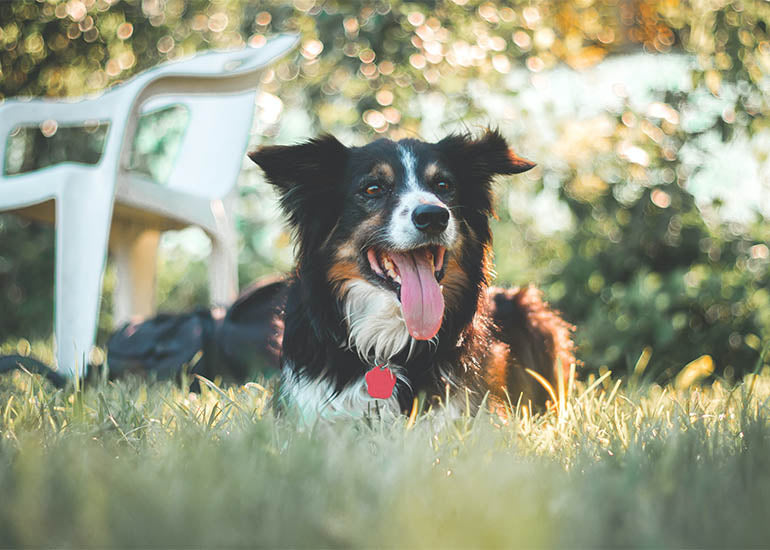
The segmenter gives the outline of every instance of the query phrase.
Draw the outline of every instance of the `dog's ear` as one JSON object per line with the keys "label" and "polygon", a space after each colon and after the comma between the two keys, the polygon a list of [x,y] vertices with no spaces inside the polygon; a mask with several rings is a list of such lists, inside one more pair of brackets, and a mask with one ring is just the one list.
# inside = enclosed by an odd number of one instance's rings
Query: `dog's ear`
{"label": "dog's ear", "polygon": [[459,134],[451,135],[438,142],[438,146],[447,159],[452,159],[457,165],[462,164],[465,170],[472,172],[478,178],[483,178],[487,181],[496,175],[518,174],[532,169],[536,164],[520,157],[514,153],[498,130],[487,130],[479,139],[467,134]]}
{"label": "dog's ear", "polygon": [[264,146],[248,154],[249,158],[262,168],[268,181],[279,189],[283,193],[294,187],[307,185],[320,186],[330,182],[334,179],[332,172],[336,170],[344,170],[348,149],[334,137],[330,135],[324,135],[300,144],[288,146]]}
{"label": "dog's ear", "polygon": [[300,144],[289,146],[264,146],[248,154],[249,158],[262,168],[268,182],[277,188],[279,193],[282,207],[288,216],[291,224],[302,234],[323,229],[331,214],[339,209],[339,195],[350,150],[331,135],[325,135]]}
{"label": "dog's ear", "polygon": [[491,184],[492,179],[497,175],[517,174],[533,168],[535,164],[516,155],[499,132],[495,130],[487,130],[481,137],[475,138],[468,134],[457,134],[448,136],[436,144],[441,155],[458,177],[460,201],[467,208],[465,213],[476,212],[485,217],[493,214]]}

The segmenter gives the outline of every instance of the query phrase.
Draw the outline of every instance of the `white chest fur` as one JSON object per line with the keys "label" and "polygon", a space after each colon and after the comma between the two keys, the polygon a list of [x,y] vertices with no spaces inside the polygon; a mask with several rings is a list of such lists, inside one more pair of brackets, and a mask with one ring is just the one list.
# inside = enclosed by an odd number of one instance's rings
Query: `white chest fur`
{"label": "white chest fur", "polygon": [[[361,280],[356,280],[347,284],[345,291],[344,308],[345,318],[348,328],[348,346],[356,350],[364,363],[371,366],[387,363],[400,382],[409,386],[409,381],[401,368],[389,362],[391,358],[406,348],[414,345],[415,341],[409,334],[397,298],[393,293]],[[397,397],[397,385],[392,396],[386,400],[372,398],[368,393],[365,380],[366,367],[362,367],[361,376],[335,395],[335,385],[323,377],[310,378],[301,366],[295,370],[292,365],[284,365],[280,396],[292,406],[298,409],[305,420],[312,422],[318,418],[360,417],[375,410],[382,414],[399,414],[400,410]]]}
{"label": "white chest fur", "polygon": [[[367,414],[376,413],[395,416],[400,413],[396,388],[390,399],[375,399],[368,394],[363,372],[361,377],[336,394],[334,385],[324,378],[310,378],[303,372],[295,373],[287,364],[283,370],[281,385],[281,398],[299,412],[304,421],[311,424],[318,419],[360,418]],[[404,380],[397,366],[392,368],[397,377]]]}
{"label": "white chest fur", "polygon": [[377,364],[386,362],[405,348],[414,346],[416,341],[409,335],[399,302],[394,293],[383,289],[363,280],[355,280],[346,284],[344,303],[345,320],[348,326],[348,345],[356,350],[363,361],[373,361]]}

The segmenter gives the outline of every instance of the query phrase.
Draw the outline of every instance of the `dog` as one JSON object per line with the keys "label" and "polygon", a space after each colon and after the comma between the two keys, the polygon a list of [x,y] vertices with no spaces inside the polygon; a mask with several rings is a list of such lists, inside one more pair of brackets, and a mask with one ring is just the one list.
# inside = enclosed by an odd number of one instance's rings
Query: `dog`
{"label": "dog", "polygon": [[[305,418],[361,417],[371,411],[409,414],[419,395],[447,407],[478,409],[485,402],[492,407],[521,404],[533,408],[543,407],[549,395],[539,377],[555,388],[566,381],[575,359],[571,333],[573,328],[545,303],[537,288],[504,289],[489,287],[492,273],[490,217],[493,213],[492,181],[496,176],[519,174],[536,166],[515,154],[497,130],[487,130],[480,137],[455,133],[433,144],[411,138],[398,141],[381,139],[360,147],[347,147],[329,134],[292,146],[264,146],[248,154],[279,194],[280,204],[293,231],[297,264],[288,282],[284,306],[279,399],[285,405],[299,409]],[[368,373],[386,369],[395,382],[391,393],[374,397]]]}

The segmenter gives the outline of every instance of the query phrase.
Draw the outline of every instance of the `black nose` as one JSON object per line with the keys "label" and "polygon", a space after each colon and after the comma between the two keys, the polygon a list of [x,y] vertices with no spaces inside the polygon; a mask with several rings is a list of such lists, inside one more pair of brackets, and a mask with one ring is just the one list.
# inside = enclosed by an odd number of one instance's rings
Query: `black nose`
{"label": "black nose", "polygon": [[414,209],[412,215],[412,220],[415,226],[421,231],[435,234],[443,232],[447,227],[449,219],[449,213],[448,209],[442,206],[430,204],[423,204]]}

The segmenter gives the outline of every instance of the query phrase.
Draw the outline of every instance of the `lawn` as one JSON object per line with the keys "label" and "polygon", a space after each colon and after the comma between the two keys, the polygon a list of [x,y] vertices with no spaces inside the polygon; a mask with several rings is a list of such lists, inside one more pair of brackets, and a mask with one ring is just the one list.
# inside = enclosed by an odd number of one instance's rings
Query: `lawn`
{"label": "lawn", "polygon": [[534,416],[519,406],[500,415],[450,418],[439,408],[409,417],[302,426],[292,415],[276,416],[270,405],[272,382],[220,387],[204,380],[201,393],[189,393],[178,384],[129,380],[91,383],[84,391],[54,389],[35,375],[18,372],[0,379],[0,546],[232,547],[237,546],[296,547],[486,547],[705,546],[732,547],[767,546],[770,535],[770,372],[750,376],[731,388],[719,381],[704,387],[663,387],[613,381],[609,375],[562,390],[558,407]]}

